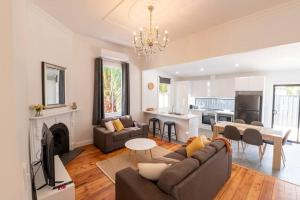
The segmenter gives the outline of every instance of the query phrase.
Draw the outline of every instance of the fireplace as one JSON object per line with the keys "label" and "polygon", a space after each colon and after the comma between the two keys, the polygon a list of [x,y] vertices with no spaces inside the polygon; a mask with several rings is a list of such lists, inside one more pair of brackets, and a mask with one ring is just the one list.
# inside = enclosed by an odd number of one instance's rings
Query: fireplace
{"label": "fireplace", "polygon": [[58,124],[55,124],[50,127],[50,131],[52,132],[54,139],[54,154],[57,155],[61,155],[70,151],[69,142],[69,132],[68,128],[65,124],[61,123],[56,123]]}

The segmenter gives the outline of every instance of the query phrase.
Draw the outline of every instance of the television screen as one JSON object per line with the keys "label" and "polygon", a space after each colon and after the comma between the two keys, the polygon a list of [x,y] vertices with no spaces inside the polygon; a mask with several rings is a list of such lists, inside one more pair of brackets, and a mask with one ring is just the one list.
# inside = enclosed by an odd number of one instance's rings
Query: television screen
{"label": "television screen", "polygon": [[43,171],[45,179],[47,185],[51,186],[55,186],[55,174],[54,155],[54,146],[53,135],[51,131],[48,128],[46,124],[43,124],[42,133],[43,137],[41,143],[41,159]]}

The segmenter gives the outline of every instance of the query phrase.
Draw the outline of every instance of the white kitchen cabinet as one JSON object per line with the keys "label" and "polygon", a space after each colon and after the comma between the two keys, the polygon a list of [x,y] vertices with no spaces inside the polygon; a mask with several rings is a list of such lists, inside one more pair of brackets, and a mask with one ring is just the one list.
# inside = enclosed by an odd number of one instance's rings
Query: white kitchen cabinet
{"label": "white kitchen cabinet", "polygon": [[191,88],[191,82],[189,81],[176,81],[174,84],[174,94],[175,92],[174,99],[174,107],[175,107],[174,111],[177,112],[185,114],[188,112],[189,106],[189,99]]}
{"label": "white kitchen cabinet", "polygon": [[265,77],[263,76],[254,76],[250,77],[239,77],[235,79],[235,90],[238,91],[263,91],[264,89],[265,81]]}
{"label": "white kitchen cabinet", "polygon": [[216,79],[211,82],[211,97],[226,98],[234,98],[235,96],[235,81],[232,77],[232,79]]}
{"label": "white kitchen cabinet", "polygon": [[191,81],[191,96],[196,97],[207,97],[208,93],[207,91],[208,87],[207,86],[207,82],[210,80],[198,80],[196,81]]}
{"label": "white kitchen cabinet", "polygon": [[191,84],[191,96],[196,97],[209,97],[228,98],[234,98],[235,94],[235,89],[234,84],[235,82],[233,78],[231,79],[218,79],[204,80],[192,81]]}

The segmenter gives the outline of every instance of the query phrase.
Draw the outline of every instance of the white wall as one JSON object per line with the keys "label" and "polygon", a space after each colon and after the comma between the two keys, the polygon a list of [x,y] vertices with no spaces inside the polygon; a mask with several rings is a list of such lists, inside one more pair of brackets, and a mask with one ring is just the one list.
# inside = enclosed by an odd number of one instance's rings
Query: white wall
{"label": "white wall", "polygon": [[[23,199],[27,199],[27,196],[24,192],[25,188],[21,172],[21,159],[18,136],[19,138],[19,129],[17,117],[18,113],[17,103],[20,102],[17,98],[16,89],[17,86],[16,81],[17,76],[15,72],[14,65],[13,43],[14,37],[12,32],[13,28],[12,24],[13,18],[12,10],[13,2],[9,0],[2,0],[0,4],[0,31],[1,35],[0,40],[0,89],[1,96],[0,101],[0,111],[1,109],[0,122],[1,129],[0,152],[1,161],[0,170],[0,178],[1,176],[0,189],[1,199],[18,200]],[[24,130],[22,134],[26,135],[26,130]],[[22,120],[20,123],[23,124]]]}
{"label": "white wall", "polygon": [[86,144],[92,142],[92,119],[94,76],[94,58],[101,56],[101,49],[107,49],[129,55],[130,73],[131,113],[136,120],[142,120],[141,109],[141,71],[138,66],[140,61],[135,58],[131,49],[119,45],[97,40],[79,35],[73,32],[40,9],[34,6],[30,6],[29,19],[29,32],[28,59],[28,104],[41,103],[42,99],[41,76],[41,60],[58,65],[63,66],[67,68],[66,101],[67,105],[76,100],[80,110],[77,117],[76,122],[75,142],[77,146]]}
{"label": "white wall", "polygon": [[[171,80],[171,84],[170,88],[171,92],[171,98],[169,103],[170,107],[173,106],[174,102],[174,84],[173,84],[175,80],[174,77],[164,72],[158,70],[152,69],[154,70],[146,70],[142,71],[142,109],[143,111],[147,109],[147,108],[151,108],[158,109],[158,102],[159,82],[159,76],[172,79]],[[149,91],[148,87],[148,83],[151,83],[149,82],[154,83],[154,89]]]}

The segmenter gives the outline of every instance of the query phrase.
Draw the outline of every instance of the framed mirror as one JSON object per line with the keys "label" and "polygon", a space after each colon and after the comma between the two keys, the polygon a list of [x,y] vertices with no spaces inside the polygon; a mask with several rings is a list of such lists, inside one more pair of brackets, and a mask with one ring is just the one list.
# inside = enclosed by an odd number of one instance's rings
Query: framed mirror
{"label": "framed mirror", "polygon": [[65,101],[65,84],[66,86],[65,76],[66,68],[51,64],[50,63],[42,62],[42,91],[43,105],[47,108],[54,108],[66,106]]}

